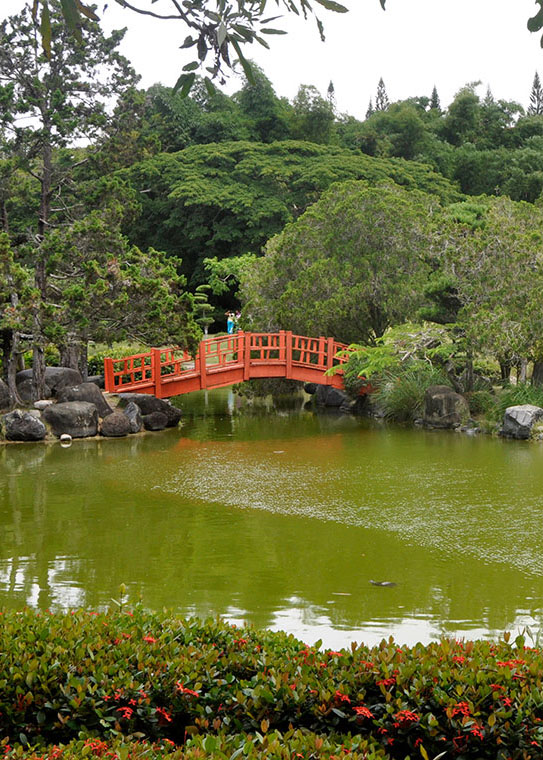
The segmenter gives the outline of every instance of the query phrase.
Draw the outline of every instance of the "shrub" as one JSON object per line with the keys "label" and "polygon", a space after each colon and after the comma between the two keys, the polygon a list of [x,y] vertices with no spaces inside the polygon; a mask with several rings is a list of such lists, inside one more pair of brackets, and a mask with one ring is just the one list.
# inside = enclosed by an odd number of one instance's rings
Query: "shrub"
{"label": "shrub", "polygon": [[487,390],[476,390],[467,395],[467,399],[469,404],[470,413],[473,415],[485,415],[493,412],[493,410],[496,404],[496,398],[495,394]]}
{"label": "shrub", "polygon": [[377,403],[382,408],[386,418],[399,421],[412,421],[421,416],[423,412],[425,391],[432,385],[446,385],[451,386],[450,380],[444,371],[423,362],[415,362],[405,367],[400,367],[395,371],[386,372],[380,380],[374,397]]}
{"label": "shrub", "polygon": [[150,349],[136,343],[117,343],[112,346],[105,346],[104,344],[90,345],[88,352],[88,375],[99,375],[104,373],[104,359],[110,357],[119,359],[130,356],[134,354],[143,353]]}
{"label": "shrub", "polygon": [[497,396],[494,406],[489,411],[489,415],[494,419],[499,420],[503,419],[506,408],[517,405],[528,404],[532,404],[536,406],[543,407],[543,387],[526,384],[521,384],[514,386],[508,386],[501,391]]}
{"label": "shrub", "polygon": [[[506,634],[503,641],[460,642],[447,640],[425,646],[400,647],[390,640],[372,648],[354,645],[338,652],[307,646],[290,635],[237,628],[219,621],[181,620],[137,611],[105,614],[78,612],[68,615],[27,611],[3,613],[0,633],[0,738],[25,745],[67,744],[91,737],[95,741],[129,742],[137,738],[158,746],[187,747],[187,757],[266,757],[284,757],[270,745],[288,746],[296,757],[331,756],[338,746],[353,750],[353,757],[404,759],[441,755],[477,760],[530,760],[543,756],[543,658],[540,649],[526,647],[522,635],[510,643]],[[129,750],[113,750],[126,760]]]}

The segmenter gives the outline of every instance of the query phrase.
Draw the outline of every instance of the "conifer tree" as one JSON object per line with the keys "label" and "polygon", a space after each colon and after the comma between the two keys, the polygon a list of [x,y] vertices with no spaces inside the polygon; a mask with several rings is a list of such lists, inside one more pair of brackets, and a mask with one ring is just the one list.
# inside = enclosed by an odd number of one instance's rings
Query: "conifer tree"
{"label": "conifer tree", "polygon": [[327,99],[331,109],[335,112],[336,108],[335,89],[332,80],[330,80],[327,90]]}
{"label": "conifer tree", "polygon": [[528,109],[528,115],[543,115],[543,88],[542,88],[538,72],[536,71],[533,82],[532,89],[530,95],[530,105]]}
{"label": "conifer tree", "polygon": [[433,110],[441,111],[440,101],[436,86],[434,85],[431,95],[430,104],[430,109]]}
{"label": "conifer tree", "polygon": [[375,111],[371,97],[370,99],[366,113],[366,119],[370,118],[374,113]]}
{"label": "conifer tree", "polygon": [[378,83],[376,96],[375,103],[375,111],[384,111],[388,109],[390,102],[386,90],[385,84],[383,78],[381,77]]}

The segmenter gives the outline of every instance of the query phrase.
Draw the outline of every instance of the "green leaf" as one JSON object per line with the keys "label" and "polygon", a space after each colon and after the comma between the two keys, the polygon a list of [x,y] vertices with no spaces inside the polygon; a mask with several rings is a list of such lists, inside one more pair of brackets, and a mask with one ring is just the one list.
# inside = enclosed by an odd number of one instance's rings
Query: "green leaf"
{"label": "green leaf", "polygon": [[44,3],[42,11],[40,30],[43,50],[45,55],[49,60],[51,57],[51,31],[50,14],[48,4]]}
{"label": "green leaf", "polygon": [[68,27],[73,32],[77,31],[80,23],[80,16],[77,4],[77,0],[61,0],[62,12]]}
{"label": "green leaf", "polygon": [[185,71],[189,72],[198,69],[199,65],[199,63],[195,61],[193,61],[183,67],[183,71]]}
{"label": "green leaf", "polygon": [[535,32],[540,31],[543,27],[543,0],[535,0],[540,5],[540,9],[535,16],[529,19],[527,23],[527,26],[530,32]]}
{"label": "green leaf", "polygon": [[380,0],[380,3],[383,10],[387,9],[385,8],[386,0]]}
{"label": "green leaf", "polygon": [[232,40],[232,44],[237,54],[242,67],[246,77],[248,81],[251,85],[255,85],[255,80],[252,69],[251,65],[243,55],[239,44],[236,40]]}
{"label": "green leaf", "polygon": [[71,30],[75,37],[80,42],[82,42],[82,36],[80,26],[81,19],[77,5],[77,0],[61,0],[62,11],[67,27]]}
{"label": "green leaf", "polygon": [[275,29],[271,28],[273,29],[263,29],[262,28],[261,33],[266,34],[275,34],[282,35],[287,34],[287,32],[283,30]]}
{"label": "green leaf", "polygon": [[204,84],[206,88],[206,90],[209,96],[213,96],[216,94],[216,90],[215,86],[209,77],[205,77],[204,80]]}
{"label": "green leaf", "polygon": [[98,22],[100,19],[93,10],[93,9],[83,4],[80,0],[76,0],[77,10],[87,18],[94,21]]}
{"label": "green leaf", "polygon": [[173,89],[173,94],[179,91],[181,96],[182,97],[186,97],[190,91],[193,84],[196,76],[194,72],[183,74],[179,77]]}
{"label": "green leaf", "polygon": [[349,9],[333,0],[316,0],[316,2],[331,11],[341,13],[347,13]]}

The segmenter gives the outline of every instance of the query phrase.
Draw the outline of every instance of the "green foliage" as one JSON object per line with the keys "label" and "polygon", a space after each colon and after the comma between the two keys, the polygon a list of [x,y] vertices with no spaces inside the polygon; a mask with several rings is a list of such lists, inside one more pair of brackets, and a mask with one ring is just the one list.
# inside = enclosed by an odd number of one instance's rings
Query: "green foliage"
{"label": "green foliage", "polygon": [[487,412],[490,417],[497,420],[502,420],[506,409],[511,406],[527,404],[543,407],[543,387],[539,386],[535,386],[528,384],[523,383],[516,385],[511,385],[506,387],[497,394],[494,406],[490,408]]}
{"label": "green foliage", "polygon": [[141,248],[152,247],[183,258],[183,272],[191,277],[189,284],[196,285],[206,281],[203,262],[205,258],[222,258],[259,251],[266,241],[296,218],[335,182],[351,179],[363,179],[372,185],[389,179],[406,188],[424,190],[448,203],[461,198],[452,185],[426,166],[397,159],[375,159],[343,149],[318,145],[314,143],[287,141],[264,144],[239,141],[190,147],[175,154],[160,154],[119,173],[141,197],[142,215],[127,228],[132,241]]}
{"label": "green foliage", "polygon": [[88,375],[99,375],[104,373],[104,359],[109,357],[122,358],[146,351],[148,348],[140,343],[120,342],[116,342],[109,345],[90,343],[88,353]]}
{"label": "green foliage", "polygon": [[[240,282],[256,261],[257,257],[252,252],[238,256],[234,256],[219,260],[217,257],[213,257],[204,259],[204,267],[208,275],[208,283],[213,293],[218,296],[227,293],[233,288],[237,288]],[[234,295],[238,295],[237,290]]]}
{"label": "green foliage", "polygon": [[[320,650],[320,644],[309,646],[284,633],[258,632],[215,621],[184,620],[146,613],[139,609],[127,612],[122,608],[106,615],[80,611],[67,615],[24,611],[3,613],[0,631],[0,728],[7,757],[46,758],[99,756],[111,747],[119,760],[149,758],[250,757],[289,758],[293,756],[350,756],[354,760],[437,756],[442,752],[469,760],[500,760],[536,757],[543,741],[540,719],[543,664],[540,648],[526,647],[523,635],[510,642],[508,633],[501,641],[458,642],[451,640],[400,648],[392,639],[372,648],[361,645],[338,651]],[[28,746],[57,744],[57,749],[28,750]]]}
{"label": "green foliage", "polygon": [[351,181],[335,185],[297,221],[268,243],[264,257],[258,260],[241,285],[242,300],[254,329],[270,330],[287,329],[306,335],[331,335],[341,341],[370,343],[381,336],[389,326],[413,317],[421,305],[422,287],[429,273],[428,261],[433,239],[433,224],[440,218],[441,210],[435,198],[417,191],[408,191],[392,184],[371,188],[364,183]]}
{"label": "green foliage", "polygon": [[494,411],[496,404],[496,397],[494,393],[488,390],[476,390],[466,395],[468,402],[471,415],[476,416],[481,415],[494,417]]}
{"label": "green foliage", "polygon": [[385,372],[380,378],[379,383],[374,395],[374,399],[383,412],[386,419],[404,422],[411,422],[422,416],[424,405],[424,398],[427,388],[433,385],[446,385],[451,386],[451,382],[445,371],[440,367],[436,367],[419,360],[406,366]]}

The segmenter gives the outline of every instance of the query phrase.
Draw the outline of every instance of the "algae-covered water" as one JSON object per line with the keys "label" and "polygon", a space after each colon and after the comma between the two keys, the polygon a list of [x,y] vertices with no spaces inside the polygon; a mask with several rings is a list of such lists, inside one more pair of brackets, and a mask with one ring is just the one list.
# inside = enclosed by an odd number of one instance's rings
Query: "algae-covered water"
{"label": "algae-covered water", "polygon": [[[443,634],[469,637],[492,636],[528,625],[536,632],[543,616],[543,446],[449,433],[396,428],[349,417],[315,413],[297,406],[281,409],[240,406],[230,390],[180,397],[185,416],[182,428],[118,440],[76,441],[66,450],[58,444],[5,445],[0,451],[0,606],[18,608],[26,604],[43,608],[106,607],[125,582],[131,604],[140,598],[146,607],[202,616],[221,615],[229,619],[292,632],[310,643],[320,638],[334,648],[355,640],[371,643],[391,634],[401,643],[427,641]],[[394,587],[376,587],[369,580],[394,582]]]}

